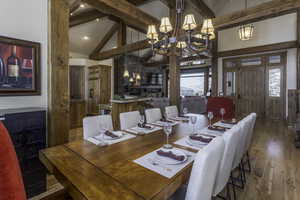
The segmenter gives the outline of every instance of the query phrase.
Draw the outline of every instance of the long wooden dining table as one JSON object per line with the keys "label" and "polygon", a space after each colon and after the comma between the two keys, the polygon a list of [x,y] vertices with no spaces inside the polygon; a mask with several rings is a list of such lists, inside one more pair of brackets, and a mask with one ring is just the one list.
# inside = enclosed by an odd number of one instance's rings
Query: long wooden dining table
{"label": "long wooden dining table", "polygon": [[[83,199],[92,200],[162,200],[167,199],[180,187],[187,182],[192,168],[192,163],[190,164],[170,179],[160,175],[133,162],[136,159],[161,147],[166,141],[166,136],[162,130],[150,134],[133,138],[119,143],[104,147],[101,147],[84,140],[80,140],[57,146],[40,151],[40,159],[51,174],[54,174],[57,179],[65,188],[71,197],[75,200],[81,200]],[[173,132],[169,139],[171,143],[192,133],[193,129],[193,125],[189,123],[183,122],[173,127]],[[198,117],[194,128],[198,130],[207,126],[207,118],[203,115],[194,115]],[[172,144],[175,146],[193,152],[198,152],[196,150]]]}

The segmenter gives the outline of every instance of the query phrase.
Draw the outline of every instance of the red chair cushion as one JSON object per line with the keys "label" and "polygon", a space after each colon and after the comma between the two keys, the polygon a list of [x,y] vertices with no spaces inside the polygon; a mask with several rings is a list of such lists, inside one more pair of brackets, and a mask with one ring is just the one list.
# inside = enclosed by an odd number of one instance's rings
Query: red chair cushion
{"label": "red chair cushion", "polygon": [[224,108],[226,112],[225,111],[224,119],[230,119],[234,118],[235,114],[234,108],[234,104],[232,99],[224,97],[210,97],[208,98],[207,107],[207,112],[213,112],[215,118],[221,118],[220,109],[223,108]]}
{"label": "red chair cushion", "polygon": [[0,200],[26,200],[26,196],[22,177],[20,169],[19,164],[14,147],[11,140],[8,132],[2,122],[0,122]]}

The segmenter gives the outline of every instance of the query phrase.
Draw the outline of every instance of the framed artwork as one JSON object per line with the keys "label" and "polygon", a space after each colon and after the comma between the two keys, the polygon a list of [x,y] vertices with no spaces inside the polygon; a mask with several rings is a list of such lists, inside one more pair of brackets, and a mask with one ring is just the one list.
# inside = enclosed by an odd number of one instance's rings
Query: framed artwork
{"label": "framed artwork", "polygon": [[41,95],[41,76],[40,69],[41,71],[40,56],[40,43],[33,42],[10,38],[0,36],[0,96],[18,96]]}

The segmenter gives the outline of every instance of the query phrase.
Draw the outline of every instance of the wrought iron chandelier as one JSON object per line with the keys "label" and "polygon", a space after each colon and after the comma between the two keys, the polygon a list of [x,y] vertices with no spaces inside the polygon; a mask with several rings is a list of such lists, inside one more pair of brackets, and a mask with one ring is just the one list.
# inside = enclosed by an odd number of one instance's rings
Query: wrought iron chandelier
{"label": "wrought iron chandelier", "polygon": [[172,46],[176,46],[176,50],[181,54],[186,53],[192,55],[198,54],[199,55],[204,52],[209,51],[210,45],[211,40],[215,39],[214,26],[213,28],[212,19],[205,19],[200,32],[196,33],[197,24],[195,18],[193,14],[187,14],[184,18],[184,20],[182,24],[184,6],[184,0],[176,0],[176,17],[175,24],[173,27],[168,16],[161,19],[161,23],[159,27],[159,34],[156,30],[156,25],[149,25],[148,28],[147,37],[152,48],[154,54],[168,55]]}
{"label": "wrought iron chandelier", "polygon": [[[238,31],[240,40],[244,41],[252,39],[254,30],[254,28],[253,24],[246,24],[248,25],[244,25],[240,26]],[[245,0],[245,9],[247,9],[247,2],[249,1]]]}

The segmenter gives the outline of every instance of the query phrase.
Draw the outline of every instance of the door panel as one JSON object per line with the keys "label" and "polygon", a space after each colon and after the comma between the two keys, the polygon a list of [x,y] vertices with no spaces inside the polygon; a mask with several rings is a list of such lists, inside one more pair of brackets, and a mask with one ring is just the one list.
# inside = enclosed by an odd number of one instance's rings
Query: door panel
{"label": "door panel", "polygon": [[238,74],[239,75],[238,82],[238,103],[237,108],[238,112],[240,115],[244,115],[248,114],[252,112],[255,112],[260,116],[264,115],[264,68],[262,67],[241,67]]}

